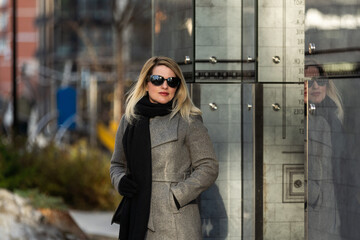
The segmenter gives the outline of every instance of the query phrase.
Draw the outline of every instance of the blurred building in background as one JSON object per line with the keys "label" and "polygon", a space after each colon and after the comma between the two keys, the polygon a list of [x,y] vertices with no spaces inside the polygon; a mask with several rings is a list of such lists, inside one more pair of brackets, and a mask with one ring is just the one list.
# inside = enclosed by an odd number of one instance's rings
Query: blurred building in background
{"label": "blurred building in background", "polygon": [[[149,43],[141,44],[137,38],[140,32],[143,36],[150,35],[149,19],[150,5],[146,2],[139,5],[140,1],[90,0],[64,1],[66,0],[44,1],[38,1],[38,10],[39,14],[36,23],[39,33],[39,46],[37,55],[40,65],[39,69],[41,86],[41,99],[39,107],[39,116],[49,120],[57,118],[55,140],[60,142],[62,137],[67,136],[72,132],[77,135],[90,136],[90,141],[93,145],[99,141],[106,147],[112,149],[116,127],[122,113],[121,107],[123,103],[124,88],[136,77],[132,72],[137,72],[143,60],[150,55]],[[75,90],[75,95],[72,101],[67,98],[65,93],[70,89]],[[69,104],[74,106],[73,111],[63,111]],[[56,101],[64,95],[68,101]],[[67,131],[69,128],[76,131]],[[142,11],[140,15],[136,13]]]}
{"label": "blurred building in background", "polygon": [[[94,142],[96,137],[96,118],[102,116],[101,112],[107,115],[107,119],[111,118],[110,109],[112,100],[108,95],[112,93],[117,78],[115,59],[115,47],[114,40],[116,35],[113,30],[111,1],[57,1],[38,1],[38,10],[39,14],[36,23],[39,33],[40,42],[37,55],[40,65],[39,69],[41,86],[41,98],[38,110],[40,117],[44,117],[50,120],[57,119],[54,123],[57,133],[56,137],[58,141],[63,137],[67,129],[76,129],[76,133],[91,134]],[[72,89],[75,94],[71,99],[67,95]],[[98,104],[102,99],[108,99],[102,104]],[[72,111],[65,110],[72,105]],[[67,101],[57,101],[63,98]]]}
{"label": "blurred building in background", "polygon": [[4,0],[0,2],[0,60],[1,58],[0,65],[1,70],[0,73],[1,94],[3,98],[11,94],[11,90],[11,69],[10,71],[11,65],[11,42],[10,35],[11,31],[10,20],[10,9],[8,1]]}
{"label": "blurred building in background", "polygon": [[[16,76],[17,80],[18,116],[19,132],[26,132],[31,109],[37,96],[37,86],[38,80],[37,75],[38,61],[36,57],[36,52],[38,45],[38,36],[35,24],[35,20],[37,16],[37,0],[17,0],[17,67]],[[13,44],[12,35],[12,0],[2,0],[0,3],[0,97],[3,102],[1,110],[2,117],[8,109],[8,126],[12,121],[10,112],[12,108],[7,104],[12,98],[12,68],[12,48]]]}
{"label": "blurred building in background", "polygon": [[[18,101],[18,113],[27,103],[32,103],[26,109],[26,119],[23,132],[29,135],[31,141],[41,140],[44,144],[52,139],[57,142],[75,140],[82,136],[89,137],[91,144],[96,145],[97,143],[111,149],[114,141],[114,133],[123,110],[124,93],[135,79],[143,63],[151,54],[151,14],[150,1],[82,0],[73,1],[59,0],[50,1],[40,0],[17,0],[18,50],[18,75],[17,82],[22,84],[26,83],[26,90],[22,87],[18,89],[18,100],[25,93],[30,100],[25,103]],[[3,113],[7,108],[8,129],[11,124],[12,117],[11,98],[12,100],[11,55],[12,48],[11,41],[11,1],[2,0],[1,5],[1,26],[0,67],[2,68],[0,80],[1,88],[1,96],[4,100]],[[19,120],[23,116],[19,112]]]}

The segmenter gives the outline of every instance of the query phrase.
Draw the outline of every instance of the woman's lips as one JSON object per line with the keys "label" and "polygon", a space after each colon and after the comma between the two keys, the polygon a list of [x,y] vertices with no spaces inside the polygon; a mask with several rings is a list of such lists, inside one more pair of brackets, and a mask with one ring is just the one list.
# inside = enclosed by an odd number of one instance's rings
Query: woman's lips
{"label": "woman's lips", "polygon": [[315,97],[320,95],[322,93],[318,92],[315,92],[311,93],[311,96],[315,96]]}
{"label": "woman's lips", "polygon": [[163,96],[168,96],[170,94],[166,92],[160,92],[159,94]]}

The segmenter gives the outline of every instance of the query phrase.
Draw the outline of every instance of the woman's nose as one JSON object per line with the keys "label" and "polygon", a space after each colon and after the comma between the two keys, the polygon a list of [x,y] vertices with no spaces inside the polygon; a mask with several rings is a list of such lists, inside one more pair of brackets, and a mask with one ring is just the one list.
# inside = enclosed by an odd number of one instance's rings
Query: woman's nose
{"label": "woman's nose", "polygon": [[167,89],[168,87],[167,81],[165,80],[161,86],[162,88]]}

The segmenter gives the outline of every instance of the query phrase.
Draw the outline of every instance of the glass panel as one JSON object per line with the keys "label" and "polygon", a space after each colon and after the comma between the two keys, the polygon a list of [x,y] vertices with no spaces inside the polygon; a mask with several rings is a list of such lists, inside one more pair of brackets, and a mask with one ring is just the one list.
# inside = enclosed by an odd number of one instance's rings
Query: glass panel
{"label": "glass panel", "polygon": [[193,11],[192,0],[184,0],[180,1],[172,0],[153,0],[153,55],[161,55],[170,57],[177,61],[182,69],[184,75],[187,81],[191,81],[193,68],[191,62],[193,59]]}
{"label": "glass panel", "polygon": [[242,175],[242,197],[243,201],[242,212],[242,240],[250,240],[255,239],[255,193],[254,158],[253,154],[254,144],[253,134],[254,134],[254,107],[253,99],[254,97],[253,84],[241,84],[242,108],[242,120],[241,124],[242,130],[242,167],[241,171]]}
{"label": "glass panel", "polygon": [[360,18],[359,8],[360,0],[328,1],[308,0],[306,1],[305,24],[305,48],[307,61],[314,62],[322,64],[328,75],[334,76],[340,76],[359,75],[360,43],[360,33],[359,29],[360,25],[359,16]]}
{"label": "glass panel", "polygon": [[196,81],[203,82],[235,82],[243,80],[255,80],[255,66],[254,62],[255,54],[255,30],[254,1],[246,1],[195,1],[195,24],[195,56],[196,60],[195,73]]}
{"label": "glass panel", "polygon": [[359,27],[359,0],[331,1],[325,1],[307,0],[305,16],[305,48],[306,54],[305,71],[308,87],[308,159],[308,194],[307,199],[308,203],[307,216],[308,239],[358,239],[360,235],[360,230],[357,223],[360,218],[360,181],[358,172],[359,166],[359,113],[360,102],[358,97],[359,75],[360,44],[358,40],[360,36]]}
{"label": "glass panel", "polygon": [[[358,239],[360,235],[358,224],[360,217],[360,176],[359,172],[360,166],[360,154],[359,150],[360,138],[360,101],[358,95],[358,90],[360,86],[358,79],[346,79],[336,80],[320,76],[308,81],[308,101],[311,108],[308,118],[308,239]],[[307,67],[307,72],[317,75],[314,66]]]}
{"label": "glass panel", "polygon": [[304,239],[304,196],[305,192],[304,165],[304,115],[303,84],[263,84],[263,105],[261,110],[257,106],[257,111],[263,111],[263,176],[260,178],[263,184],[263,239]]}
{"label": "glass panel", "polygon": [[275,1],[259,0],[258,27],[258,82],[303,82],[304,42],[304,18],[305,0],[290,0]]}
{"label": "glass panel", "polygon": [[229,239],[230,237],[236,239],[251,239],[254,235],[253,229],[254,219],[254,212],[253,163],[252,150],[253,152],[252,131],[252,108],[248,110],[247,106],[252,104],[252,85],[244,86],[245,94],[242,102],[241,96],[242,90],[242,85],[238,84],[230,84],[226,85],[220,84],[195,84],[194,88],[198,98],[193,101],[202,108],[204,123],[208,130],[213,142],[218,157],[220,169],[219,176],[215,184],[201,195],[200,209],[201,209],[203,236],[204,239]]}
{"label": "glass panel", "polygon": [[257,13],[255,3],[256,5],[256,1],[250,0],[243,0],[242,3],[243,4],[242,11],[242,25],[241,29],[242,33],[241,38],[242,36],[242,55],[241,59],[244,60],[242,63],[243,80],[248,81],[248,80],[252,81],[256,81],[256,75],[255,73],[256,69],[255,60],[257,55],[256,44],[256,28],[257,28],[255,19],[257,18]]}

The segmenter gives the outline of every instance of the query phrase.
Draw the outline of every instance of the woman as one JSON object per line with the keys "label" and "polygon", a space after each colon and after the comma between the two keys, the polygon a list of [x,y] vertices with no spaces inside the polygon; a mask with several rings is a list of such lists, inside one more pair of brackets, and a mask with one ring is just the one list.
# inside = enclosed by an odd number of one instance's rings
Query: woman
{"label": "woman", "polygon": [[[305,76],[311,77],[311,80],[308,81],[308,97],[309,103],[315,105],[315,116],[322,116],[326,120],[330,127],[331,135],[331,142],[334,159],[338,159],[345,156],[346,153],[343,124],[344,114],[342,101],[339,93],[335,85],[332,80],[328,79],[327,75],[321,65],[315,64],[310,64],[305,66]],[[334,164],[337,165],[341,162],[335,160]]]}
{"label": "woman", "polygon": [[339,93],[332,80],[329,80],[324,70],[320,65],[316,64],[310,64],[305,66],[305,76],[312,78],[308,82],[308,96],[309,102],[314,104],[319,107],[315,108],[317,109],[323,111],[325,107],[327,112],[321,112],[321,114],[326,114],[329,116],[323,116],[327,119],[333,121],[330,125],[335,124],[342,124],[344,115],[341,98]]}
{"label": "woman", "polygon": [[317,64],[308,64],[305,68],[305,76],[312,78],[305,85],[305,92],[307,95],[309,103],[315,105],[315,112],[308,117],[308,197],[309,239],[340,239],[340,218],[338,208],[338,203],[337,188],[340,178],[341,157],[344,156],[344,141],[342,123],[344,115],[340,96],[333,82],[329,80],[323,68]]}
{"label": "woman", "polygon": [[209,135],[202,122],[200,110],[194,106],[189,96],[185,80],[179,67],[172,59],[165,57],[152,57],[144,64],[136,84],[130,92],[126,102],[126,109],[125,114],[122,118],[117,132],[114,152],[111,161],[110,173],[112,184],[124,198],[113,218],[113,222],[120,223],[120,239],[201,239],[201,228],[199,210],[196,201],[197,197],[214,183],[218,175],[218,164]]}

